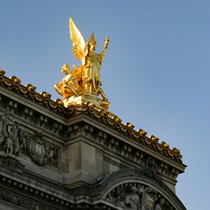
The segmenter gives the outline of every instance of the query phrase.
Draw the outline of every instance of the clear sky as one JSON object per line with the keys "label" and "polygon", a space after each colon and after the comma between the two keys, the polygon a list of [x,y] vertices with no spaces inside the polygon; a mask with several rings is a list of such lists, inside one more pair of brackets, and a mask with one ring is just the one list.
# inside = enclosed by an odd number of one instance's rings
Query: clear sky
{"label": "clear sky", "polygon": [[37,87],[37,92],[47,91],[52,95],[52,99],[60,98],[52,86],[61,80],[63,75],[60,71],[63,64],[78,64],[71,51],[72,44],[69,38],[69,30],[68,21],[71,16],[87,40],[93,31],[98,44],[95,52],[101,52],[105,37],[110,36],[110,44],[101,70],[102,74],[103,89],[111,102],[110,111],[122,119],[124,123],[129,122],[135,125],[136,130],[141,128],[148,132],[148,136],[153,135],[159,137],[160,141],[166,141],[171,148],[176,147],[180,149],[183,156],[183,161],[187,166],[185,173],[179,175],[176,191],[178,196],[189,210],[209,210],[210,168],[209,164],[210,158],[210,137],[209,133],[210,105],[210,0],[109,0],[104,1],[94,0],[35,0],[0,0],[0,68],[5,69],[7,77],[18,76],[24,85],[30,83]]}

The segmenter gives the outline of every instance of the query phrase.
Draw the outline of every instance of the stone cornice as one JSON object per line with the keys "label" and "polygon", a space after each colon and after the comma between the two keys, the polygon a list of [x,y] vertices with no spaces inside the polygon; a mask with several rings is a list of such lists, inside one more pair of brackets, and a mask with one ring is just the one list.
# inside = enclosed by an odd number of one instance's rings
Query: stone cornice
{"label": "stone cornice", "polygon": [[77,105],[77,104],[69,106],[68,108],[64,107],[63,103],[59,98],[55,101],[51,100],[51,96],[48,92],[43,92],[40,94],[35,91],[37,88],[30,84],[23,86],[20,79],[14,76],[10,78],[5,76],[5,72],[0,68],[0,87],[6,88],[13,92],[30,100],[34,103],[38,105],[46,108],[53,111],[53,112],[58,114],[67,119],[71,116],[79,114],[84,113],[96,119],[104,124],[109,126],[132,139],[133,141],[137,142],[141,145],[148,147],[165,156],[166,156],[175,161],[182,164],[182,156],[180,153],[179,149],[175,148],[171,149],[167,143],[163,141],[164,142],[159,142],[158,138],[152,135],[151,137],[146,136],[147,133],[141,129],[137,130],[134,129],[134,125],[130,123],[122,124],[122,120],[118,117],[112,113],[106,110],[97,107],[91,103],[84,103],[81,105]]}

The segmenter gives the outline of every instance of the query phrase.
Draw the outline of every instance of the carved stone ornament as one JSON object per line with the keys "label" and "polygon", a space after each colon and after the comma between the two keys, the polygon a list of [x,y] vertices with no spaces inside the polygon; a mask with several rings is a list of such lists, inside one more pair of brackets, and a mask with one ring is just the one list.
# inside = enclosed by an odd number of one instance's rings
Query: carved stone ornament
{"label": "carved stone ornament", "polygon": [[17,159],[20,153],[27,155],[37,164],[40,165],[44,165],[48,164],[57,167],[57,152],[58,148],[53,144],[46,142],[45,143],[42,139],[42,135],[41,133],[37,133],[34,135],[30,135],[24,132],[20,129],[19,130],[19,125],[14,119],[11,113],[4,113],[6,114],[0,116],[0,156],[5,158],[9,156],[14,158],[14,160],[9,159],[5,159],[5,162],[6,161],[4,165],[10,166],[14,165],[13,169],[14,168],[15,168],[18,163],[21,163]]}
{"label": "carved stone ornament", "polygon": [[154,159],[150,157],[146,160],[145,164],[144,169],[145,176],[146,175],[151,178],[156,179],[157,179],[157,174],[158,168]]}
{"label": "carved stone ornament", "polygon": [[46,152],[45,148],[43,144],[36,141],[32,139],[29,144],[29,155],[34,162],[40,165],[42,165],[46,164],[45,161],[44,156],[45,158]]}
{"label": "carved stone ornament", "polygon": [[42,133],[38,133],[38,132],[34,135],[30,135],[24,132],[20,132],[21,148],[21,152],[26,155],[27,155],[31,158],[33,162],[41,166],[49,164],[55,167],[57,167],[58,163],[57,159],[58,147],[53,144],[43,141],[42,136],[43,136]]}
{"label": "carved stone ornament", "polygon": [[19,130],[18,125],[14,120],[12,115],[9,113],[5,113],[4,115],[0,116],[0,149],[1,153],[12,156],[18,156],[20,148],[19,140],[18,135]]}
{"label": "carved stone ornament", "polygon": [[106,201],[107,201],[123,209],[136,210],[175,210],[175,209],[166,198],[165,198],[157,191],[151,187],[143,184],[130,183],[126,183],[113,189],[106,197]]}

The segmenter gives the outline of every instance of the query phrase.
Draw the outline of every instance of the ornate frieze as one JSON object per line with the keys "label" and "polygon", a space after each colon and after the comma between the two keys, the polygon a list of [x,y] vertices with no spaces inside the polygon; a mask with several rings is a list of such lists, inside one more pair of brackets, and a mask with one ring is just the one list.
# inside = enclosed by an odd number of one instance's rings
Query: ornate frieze
{"label": "ornate frieze", "polygon": [[[12,155],[16,157],[20,156],[20,158],[28,157],[36,164],[42,166],[48,165],[53,167],[58,168],[59,158],[59,147],[53,143],[46,141],[43,137],[43,133],[35,132],[31,132],[29,133],[22,129],[22,128],[14,119],[13,115],[10,112],[0,116],[0,137],[1,141],[0,146],[0,154],[5,156],[8,155]],[[155,163],[155,169],[154,166],[151,162],[148,162],[150,156],[144,152],[139,150],[139,148],[129,144],[124,141],[121,141],[117,138],[99,129],[94,126],[82,121],[69,126],[65,128],[67,128],[63,134],[64,138],[68,141],[62,143],[65,145],[65,143],[69,144],[72,140],[77,139],[83,136],[87,139],[91,140],[93,144],[97,143],[98,147],[103,149],[104,154],[112,152],[115,157],[125,160],[134,167],[138,167],[142,168],[148,166],[148,175],[151,171],[151,175],[155,172],[150,170],[156,169],[156,173],[164,175],[175,180],[180,171],[172,167],[161,161],[153,159]],[[39,115],[37,122],[41,128],[46,124],[50,124],[53,134],[60,133],[65,126],[52,120],[48,117],[47,119],[44,115]],[[26,114],[27,119],[29,114],[33,115],[32,110],[27,108],[22,111]],[[147,138],[143,131],[139,131],[143,138]],[[156,137],[151,137],[152,141],[157,143]],[[123,161],[119,167],[125,167]],[[133,129],[133,126],[129,124],[128,127]],[[90,107],[91,111],[94,107]],[[44,122],[47,121],[48,123]]]}
{"label": "ornate frieze", "polygon": [[[58,167],[58,148],[56,145],[49,142],[43,140],[42,136],[44,134],[36,132],[34,135],[29,134],[24,131],[20,129],[20,125],[15,121],[12,114],[10,113],[5,113],[4,115],[0,116],[0,155],[4,157],[10,156],[8,157],[18,158],[20,153],[23,155],[26,155],[30,157],[33,162],[39,165],[50,165],[54,167]],[[5,166],[8,163],[11,163],[11,160],[8,162],[8,159],[5,159]]]}
{"label": "ornate frieze", "polygon": [[[71,105],[66,108],[63,103],[59,98],[55,101],[51,101],[51,94],[44,92],[40,94],[34,91],[37,88],[30,84],[23,86],[18,78],[16,77],[9,78],[5,77],[5,72],[0,68],[0,86],[8,88],[26,97],[36,103],[40,104],[40,105],[49,109],[68,118],[69,116],[74,115],[81,113],[88,114],[96,119],[128,136],[134,141],[144,145],[178,162],[182,163],[182,156],[177,148],[170,149],[169,145],[165,142],[159,142],[158,138],[154,136],[148,137],[146,135],[147,133],[141,129],[137,130],[133,129],[136,127],[130,123],[122,124],[122,120],[120,118],[104,109],[99,108],[93,104],[88,102],[87,103],[83,103],[79,105]],[[39,119],[39,123],[43,126],[47,122],[47,118],[43,116]],[[25,110],[25,118],[30,117],[33,113],[33,111],[29,109],[30,110]]]}
{"label": "ornate frieze", "polygon": [[[1,204],[2,204],[1,200],[9,203],[13,205],[13,207],[16,206],[24,208],[22,209],[33,210],[56,210],[63,209],[61,210],[72,208],[73,206],[73,197],[69,196],[68,200],[63,199],[59,197],[59,192],[57,195],[47,192],[42,191],[30,186],[26,185],[5,177],[0,177],[1,186],[0,187],[0,200]],[[10,186],[10,188],[6,187],[4,186]]]}

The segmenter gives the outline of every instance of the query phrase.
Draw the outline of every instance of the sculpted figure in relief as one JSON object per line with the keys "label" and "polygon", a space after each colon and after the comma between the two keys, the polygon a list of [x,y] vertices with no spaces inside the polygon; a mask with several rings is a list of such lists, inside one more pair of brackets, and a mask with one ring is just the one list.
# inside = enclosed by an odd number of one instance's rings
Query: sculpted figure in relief
{"label": "sculpted figure in relief", "polygon": [[138,190],[135,186],[132,186],[131,189],[132,193],[127,196],[124,202],[126,206],[127,206],[131,207],[128,209],[135,210],[141,210],[140,207],[140,199],[139,195]]}
{"label": "sculpted figure in relief", "polygon": [[155,206],[154,210],[163,210],[162,206],[165,204],[165,199],[163,198],[161,198],[157,204]]}
{"label": "sculpted figure in relief", "polygon": [[163,196],[162,196],[155,190],[149,186],[141,185],[134,185],[130,187],[124,187],[111,191],[107,196],[107,200],[116,205],[121,207],[123,209],[128,210],[126,209],[133,210],[159,210],[174,209],[167,200],[167,203],[165,199]]}
{"label": "sculpted figure in relief", "polygon": [[18,126],[16,122],[14,120],[11,114],[7,113],[5,115],[1,116],[0,121],[0,141],[1,149],[4,150],[5,154],[15,155],[17,156],[19,152],[20,148],[19,144],[18,131]]}

